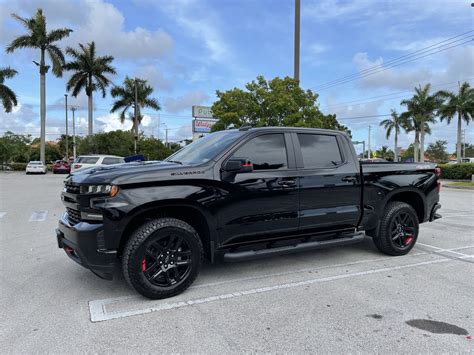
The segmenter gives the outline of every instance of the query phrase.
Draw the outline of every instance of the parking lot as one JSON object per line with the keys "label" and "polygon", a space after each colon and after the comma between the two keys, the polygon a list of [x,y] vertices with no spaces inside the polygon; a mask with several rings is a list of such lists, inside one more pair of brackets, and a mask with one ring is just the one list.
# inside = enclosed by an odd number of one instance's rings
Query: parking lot
{"label": "parking lot", "polygon": [[441,191],[442,219],[422,225],[417,245],[406,257],[389,257],[378,252],[368,237],[362,244],[232,264],[205,265],[195,284],[183,294],[170,299],[151,301],[138,296],[127,285],[118,272],[114,281],[103,281],[67,258],[63,250],[57,248],[54,230],[63,208],[59,196],[64,175],[31,176],[20,173],[4,173],[0,175],[1,307],[0,348],[6,353],[61,352],[254,352],[468,352],[473,350],[474,314],[474,232],[474,191],[445,189]]}

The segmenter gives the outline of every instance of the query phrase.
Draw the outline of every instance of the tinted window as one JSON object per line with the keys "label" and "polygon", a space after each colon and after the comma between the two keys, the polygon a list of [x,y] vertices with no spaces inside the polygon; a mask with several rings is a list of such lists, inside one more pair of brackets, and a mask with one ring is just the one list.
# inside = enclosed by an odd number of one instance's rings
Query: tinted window
{"label": "tinted window", "polygon": [[123,159],[119,158],[105,157],[103,160],[102,164],[107,165],[123,163],[124,162]]}
{"label": "tinted window", "polygon": [[282,169],[287,167],[287,156],[285,142],[283,134],[269,134],[256,137],[246,143],[233,154],[233,157],[240,158],[248,158],[253,164],[254,170]]}
{"label": "tinted window", "polygon": [[212,159],[233,143],[237,139],[241,136],[242,132],[234,130],[232,131],[223,131],[212,133],[201,138],[186,146],[166,159],[164,161],[178,161],[186,165],[193,165],[205,163]]}
{"label": "tinted window", "polygon": [[78,157],[76,163],[89,164],[96,164],[99,158],[100,157]]}
{"label": "tinted window", "polygon": [[342,159],[338,144],[335,136],[310,134],[298,134],[299,143],[300,143],[304,166],[306,168],[326,168],[335,166],[341,164]]}

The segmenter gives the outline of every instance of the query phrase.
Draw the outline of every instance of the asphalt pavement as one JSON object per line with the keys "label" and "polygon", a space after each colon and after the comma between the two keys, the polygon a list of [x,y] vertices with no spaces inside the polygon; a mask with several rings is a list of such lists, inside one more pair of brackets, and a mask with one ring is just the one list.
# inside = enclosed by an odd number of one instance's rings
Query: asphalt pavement
{"label": "asphalt pavement", "polygon": [[203,353],[280,352],[337,353],[346,352],[386,352],[422,353],[473,352],[474,314],[474,190],[441,189],[442,219],[422,225],[417,245],[408,256],[390,257],[377,252],[369,237],[360,244],[231,264],[205,265],[195,284],[183,294],[166,300],[152,301],[143,298],[130,289],[118,272],[114,281],[102,280],[73,262],[57,246],[54,232],[59,215],[64,211],[59,197],[64,176],[58,175],[35,176],[18,173],[0,173],[0,180],[0,348],[3,353],[88,353],[199,352]]}

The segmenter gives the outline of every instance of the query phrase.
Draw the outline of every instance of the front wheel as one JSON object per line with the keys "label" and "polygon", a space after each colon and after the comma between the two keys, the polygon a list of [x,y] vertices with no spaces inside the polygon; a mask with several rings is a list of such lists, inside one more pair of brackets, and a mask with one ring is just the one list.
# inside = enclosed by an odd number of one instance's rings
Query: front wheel
{"label": "front wheel", "polygon": [[373,239],[374,243],[379,250],[386,254],[396,256],[407,254],[414,246],[418,237],[419,227],[418,217],[413,207],[406,203],[402,202],[389,202],[386,207],[380,224],[380,227],[378,233]]}
{"label": "front wheel", "polygon": [[125,247],[122,262],[123,273],[128,283],[139,293],[146,297],[153,299],[160,299],[174,296],[184,291],[194,282],[201,268],[203,252],[202,242],[194,228],[185,222],[174,218],[159,218],[146,223],[132,234]]}

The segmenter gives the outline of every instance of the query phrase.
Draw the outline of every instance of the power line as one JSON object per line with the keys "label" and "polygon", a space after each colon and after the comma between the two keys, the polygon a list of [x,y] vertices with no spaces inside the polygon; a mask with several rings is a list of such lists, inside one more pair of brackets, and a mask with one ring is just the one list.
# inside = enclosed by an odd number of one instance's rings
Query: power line
{"label": "power line", "polygon": [[[405,56],[400,57],[382,64],[371,67],[359,72],[346,76],[324,83],[317,87],[313,87],[314,90],[320,91],[339,85],[366,77],[386,70],[394,67],[418,60],[422,58],[466,44],[472,41],[472,35],[470,35],[453,41],[447,40],[438,43],[417,51]],[[438,44],[448,41],[450,42],[441,45]],[[454,37],[453,38],[465,35],[465,34]],[[427,51],[429,53],[422,54]],[[408,59],[413,56],[415,58]],[[474,31],[470,31],[466,33],[473,32]],[[461,43],[455,43],[461,41]]]}
{"label": "power line", "polygon": [[[340,102],[330,105],[325,106],[326,110],[337,107],[342,106],[349,104],[353,104],[357,105],[374,102],[381,101],[386,101],[391,99],[400,98],[405,98],[407,95],[400,96],[400,94],[404,94],[413,93],[413,91],[407,91],[402,91],[389,93],[381,95],[364,98],[361,98],[348,101]],[[431,88],[440,87],[449,88],[453,87],[457,87],[459,81],[460,80],[446,83],[440,83],[431,85]],[[471,77],[466,79],[461,79],[460,81],[471,81],[474,77]],[[370,99],[372,101],[366,101]]]}

